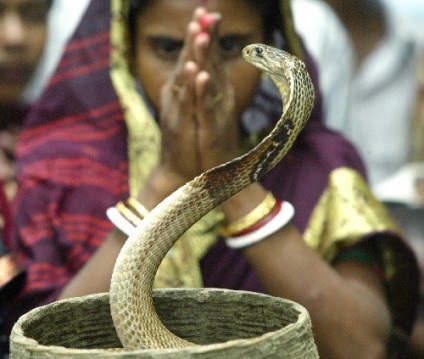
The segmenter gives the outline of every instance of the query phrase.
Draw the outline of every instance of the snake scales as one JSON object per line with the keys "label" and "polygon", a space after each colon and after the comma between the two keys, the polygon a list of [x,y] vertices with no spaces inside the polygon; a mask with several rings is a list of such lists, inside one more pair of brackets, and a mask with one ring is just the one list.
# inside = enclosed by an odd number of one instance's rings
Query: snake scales
{"label": "snake scales", "polygon": [[156,272],[163,258],[182,234],[207,213],[233,195],[257,180],[275,166],[287,153],[310,116],[314,101],[314,89],[304,63],[295,57],[281,50],[261,44],[251,44],[242,49],[244,59],[269,75],[277,86],[284,101],[284,111],[273,130],[257,146],[247,153],[227,163],[212,169],[200,175],[177,190],[152,210],[126,242],[117,259],[112,276],[110,291],[110,302],[111,312],[116,331],[124,347],[129,349],[142,348],[176,348],[195,345],[170,332],[161,322],[157,315],[152,302],[152,287]]}

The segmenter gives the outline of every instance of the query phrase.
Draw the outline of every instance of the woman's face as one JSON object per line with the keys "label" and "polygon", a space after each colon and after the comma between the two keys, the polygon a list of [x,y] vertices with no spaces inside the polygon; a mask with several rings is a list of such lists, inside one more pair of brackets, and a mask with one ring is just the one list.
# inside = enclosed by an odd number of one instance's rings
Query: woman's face
{"label": "woman's face", "polygon": [[0,0],[0,103],[5,104],[10,104],[19,101],[21,94],[31,77],[39,61],[43,51],[46,37],[46,20],[49,7],[49,2],[46,0]]}
{"label": "woman's face", "polygon": [[133,70],[142,83],[145,92],[155,108],[159,109],[161,88],[173,73],[186,35],[187,25],[192,18],[194,9],[202,4],[209,11],[219,12],[222,16],[218,29],[219,48],[222,70],[234,91],[235,103],[235,112],[238,117],[247,107],[256,91],[260,77],[260,72],[242,58],[241,51],[244,46],[251,43],[264,42],[265,37],[261,15],[256,12],[245,0],[209,0],[205,6],[204,1],[194,0],[156,0],[143,12],[137,17],[135,34],[134,49]]}

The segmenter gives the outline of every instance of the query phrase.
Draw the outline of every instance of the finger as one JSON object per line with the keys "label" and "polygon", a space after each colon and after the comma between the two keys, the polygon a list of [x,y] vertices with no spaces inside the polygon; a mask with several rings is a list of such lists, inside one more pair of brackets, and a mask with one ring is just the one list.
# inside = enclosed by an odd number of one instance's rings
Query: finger
{"label": "finger", "polygon": [[194,41],[194,53],[195,59],[201,67],[204,67],[207,61],[210,61],[210,54],[217,54],[218,32],[218,24],[221,18],[220,14],[216,12],[210,13],[203,9],[204,8],[200,8],[195,10],[195,20],[196,18],[201,28],[201,32],[196,35]]}
{"label": "finger", "polygon": [[221,18],[221,14],[217,12],[209,12],[203,7],[199,7],[195,9],[193,19],[199,23],[203,32],[208,32],[210,33],[214,29]]}
{"label": "finger", "polygon": [[184,88],[181,98],[183,105],[186,108],[194,106],[195,100],[195,79],[199,72],[199,68],[196,63],[192,61],[188,61],[185,65],[184,70]]}
{"label": "finger", "polygon": [[195,61],[194,45],[194,41],[195,37],[201,30],[199,23],[193,20],[192,19],[187,26],[186,32],[181,51],[176,64],[173,79],[178,86],[182,86],[183,82],[183,76],[185,64],[189,61]]}
{"label": "finger", "polygon": [[194,10],[193,16],[190,22],[188,23],[184,40],[184,44],[180,55],[178,61],[177,67],[182,71],[185,65],[189,61],[196,61],[195,51],[195,47],[196,39],[197,37],[197,41],[201,40],[199,45],[203,46],[205,39],[202,28],[198,20],[203,17],[208,13],[206,9],[202,7],[199,7]]}
{"label": "finger", "polygon": [[204,17],[207,13],[208,15],[208,10],[204,7],[202,6],[198,6],[194,11],[193,16],[193,20],[198,21],[200,21],[202,17]]}
{"label": "finger", "polygon": [[193,61],[189,61],[184,64],[182,71],[176,76],[172,78],[163,85],[161,96],[162,102],[161,107],[163,112],[175,114],[171,116],[165,116],[166,118],[171,117],[173,125],[184,123],[183,119],[190,116],[183,116],[183,114],[188,114],[193,111],[194,85],[194,79],[199,70],[197,66]]}
{"label": "finger", "polygon": [[[195,86],[196,106],[199,116],[200,120],[209,121],[209,116],[216,111],[217,104],[221,101],[223,96],[221,91],[219,89],[213,82],[211,78],[210,73],[206,71],[200,71],[195,79]],[[207,116],[203,116],[204,113]]]}

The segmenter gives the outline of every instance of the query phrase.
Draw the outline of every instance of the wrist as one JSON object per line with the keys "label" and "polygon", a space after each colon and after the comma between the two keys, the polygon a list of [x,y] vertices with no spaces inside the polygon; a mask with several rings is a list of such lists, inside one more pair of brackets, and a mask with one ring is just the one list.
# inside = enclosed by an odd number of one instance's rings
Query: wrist
{"label": "wrist", "polygon": [[248,228],[244,229],[244,230],[234,234],[230,237],[227,237],[225,241],[228,247],[235,249],[241,249],[249,247],[264,240],[264,239],[268,238],[281,229],[287,226],[292,220],[295,212],[293,206],[288,202],[277,201],[273,210],[266,216]]}
{"label": "wrist", "polygon": [[154,169],[143,187],[138,194],[137,199],[149,210],[153,209],[153,208],[168,196],[180,187],[186,183],[185,179],[169,169],[164,166],[159,166]]}
{"label": "wrist", "polygon": [[225,215],[226,222],[229,223],[235,222],[242,218],[248,214],[252,211],[264,200],[268,193],[266,189],[262,187],[259,183],[254,183],[232,197],[223,203],[221,207]]}
{"label": "wrist", "polygon": [[225,212],[226,218],[224,223],[220,229],[220,233],[225,239],[227,246],[231,248],[238,249],[246,248],[263,240],[270,237],[276,232],[287,226],[293,218],[294,214],[294,207],[288,202],[277,200],[271,192],[267,192],[260,184],[254,184],[243,191],[239,193],[239,197],[234,196],[233,198],[225,203]]}

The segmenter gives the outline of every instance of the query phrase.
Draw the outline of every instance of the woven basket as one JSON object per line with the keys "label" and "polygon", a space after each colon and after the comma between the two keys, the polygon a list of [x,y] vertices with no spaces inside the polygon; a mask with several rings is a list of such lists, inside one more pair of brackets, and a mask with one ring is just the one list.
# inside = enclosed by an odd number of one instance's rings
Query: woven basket
{"label": "woven basket", "polygon": [[20,318],[13,328],[11,338],[11,359],[66,358],[164,358],[170,359],[191,358],[224,358],[228,359],[269,358],[318,358],[317,350],[313,339],[309,315],[305,308],[294,302],[274,297],[250,292],[214,289],[169,289],[154,291],[154,302],[159,316],[165,325],[176,334],[199,345],[182,349],[119,351],[109,350],[121,346],[111,319],[108,293],[61,301],[35,309]]}

